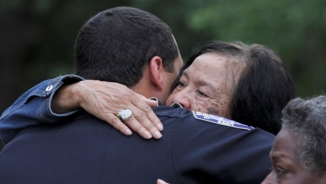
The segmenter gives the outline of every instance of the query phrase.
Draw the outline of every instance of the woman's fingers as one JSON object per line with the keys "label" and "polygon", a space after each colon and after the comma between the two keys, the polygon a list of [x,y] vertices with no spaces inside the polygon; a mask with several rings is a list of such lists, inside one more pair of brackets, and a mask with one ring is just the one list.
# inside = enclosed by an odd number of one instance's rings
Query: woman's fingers
{"label": "woman's fingers", "polygon": [[[115,83],[98,81],[87,80],[85,81],[81,81],[78,87],[78,92],[77,98],[81,107],[94,116],[107,122],[126,135],[130,135],[130,129],[136,132],[146,139],[154,137],[154,138],[158,139],[162,137],[161,130],[163,130],[163,125],[159,119],[148,104],[153,105],[157,105],[157,102],[147,99],[139,95],[123,85]],[[116,116],[120,110],[125,110],[129,109],[132,113],[131,117],[125,120],[121,119]]]}

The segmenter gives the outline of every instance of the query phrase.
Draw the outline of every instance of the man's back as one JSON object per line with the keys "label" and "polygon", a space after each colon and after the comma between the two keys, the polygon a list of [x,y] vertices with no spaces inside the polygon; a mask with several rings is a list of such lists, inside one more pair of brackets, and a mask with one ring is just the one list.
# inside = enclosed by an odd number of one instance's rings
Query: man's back
{"label": "man's back", "polygon": [[250,127],[242,126],[229,127],[227,120],[218,122],[208,117],[207,121],[197,120],[196,115],[185,109],[174,109],[170,107],[159,107],[154,110],[164,124],[163,137],[159,140],[146,140],[137,135],[125,136],[105,123],[84,112],[80,112],[75,117],[60,124],[33,127],[22,132],[4,148],[0,156],[0,178],[5,183],[142,183],[154,184],[159,177],[171,183],[260,183],[269,171],[270,163],[268,155],[271,148],[274,136],[260,130],[243,130]]}

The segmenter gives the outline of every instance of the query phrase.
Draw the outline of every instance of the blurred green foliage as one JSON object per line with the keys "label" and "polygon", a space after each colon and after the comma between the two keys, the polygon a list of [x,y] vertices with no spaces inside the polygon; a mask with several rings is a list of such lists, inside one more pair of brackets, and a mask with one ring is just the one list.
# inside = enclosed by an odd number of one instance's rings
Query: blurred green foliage
{"label": "blurred green foliage", "polygon": [[289,69],[296,84],[298,95],[304,97],[321,94],[326,87],[326,60],[326,0],[289,0],[285,1],[279,0],[164,0],[113,0],[107,1],[91,0],[0,0],[0,83],[1,87],[0,112],[13,103],[15,99],[32,86],[45,79],[73,72],[73,46],[78,30],[90,17],[103,10],[117,6],[133,6],[149,12],[157,16],[167,23],[172,29],[185,62],[187,60],[193,48],[211,39],[219,39],[225,41],[242,41],[248,44],[257,43],[264,44],[279,54]]}

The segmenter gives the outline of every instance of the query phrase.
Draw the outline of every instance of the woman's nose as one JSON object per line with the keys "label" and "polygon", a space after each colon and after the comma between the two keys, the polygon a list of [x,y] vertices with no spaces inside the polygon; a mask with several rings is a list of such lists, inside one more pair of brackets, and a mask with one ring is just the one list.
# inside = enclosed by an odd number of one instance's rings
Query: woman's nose
{"label": "woman's nose", "polygon": [[270,173],[269,174],[264,180],[261,184],[273,184],[274,183],[272,177],[272,172]]}
{"label": "woman's nose", "polygon": [[191,101],[190,94],[187,94],[185,90],[183,91],[181,91],[176,94],[175,95],[173,101],[176,102],[180,103],[184,108],[189,109],[191,108]]}

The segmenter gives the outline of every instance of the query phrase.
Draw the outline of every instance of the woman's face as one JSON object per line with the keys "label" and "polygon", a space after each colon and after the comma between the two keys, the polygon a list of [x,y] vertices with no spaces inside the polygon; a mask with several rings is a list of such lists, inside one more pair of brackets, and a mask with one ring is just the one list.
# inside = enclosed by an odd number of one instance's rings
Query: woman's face
{"label": "woman's face", "polygon": [[326,173],[319,177],[303,167],[298,161],[297,153],[298,151],[296,144],[294,140],[291,132],[286,129],[282,128],[276,137],[271,151],[270,156],[272,163],[272,168],[271,172],[265,179],[261,184],[305,184],[309,183],[314,184],[325,183]]}
{"label": "woman's face", "polygon": [[185,108],[196,111],[222,116],[230,119],[230,104],[234,86],[237,85],[240,75],[244,68],[244,64],[230,57],[215,53],[206,53],[197,57],[194,61],[183,73],[177,86],[167,99],[166,104],[170,105],[175,102],[180,103]]}

